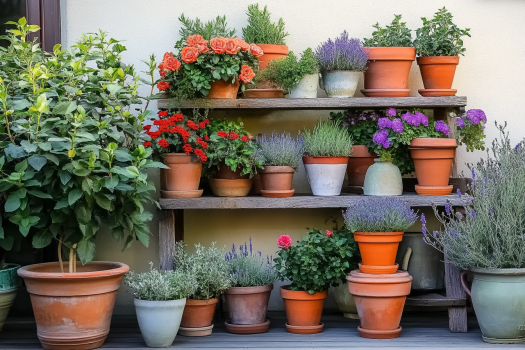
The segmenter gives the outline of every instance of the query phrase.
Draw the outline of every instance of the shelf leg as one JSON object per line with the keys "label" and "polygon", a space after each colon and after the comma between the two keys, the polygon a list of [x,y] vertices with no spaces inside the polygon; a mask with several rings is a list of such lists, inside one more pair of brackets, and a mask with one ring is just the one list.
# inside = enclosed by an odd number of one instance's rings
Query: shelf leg
{"label": "shelf leg", "polygon": [[180,209],[175,210],[164,210],[160,212],[159,229],[159,266],[162,271],[173,269],[173,252],[175,247],[175,243],[184,239],[184,210]]}
{"label": "shelf leg", "polygon": [[[466,294],[461,285],[460,277],[461,275],[461,269],[449,263],[445,263],[445,273],[446,295],[447,297],[462,298],[466,298]],[[448,307],[449,321],[449,328],[451,332],[467,332],[467,309],[465,305],[460,307]]]}

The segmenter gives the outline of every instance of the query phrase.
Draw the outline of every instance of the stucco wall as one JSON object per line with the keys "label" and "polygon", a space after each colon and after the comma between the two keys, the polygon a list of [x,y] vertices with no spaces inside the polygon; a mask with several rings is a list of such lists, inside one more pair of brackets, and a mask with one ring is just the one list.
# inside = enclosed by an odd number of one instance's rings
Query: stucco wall
{"label": "stucco wall", "polygon": [[[388,24],[395,14],[401,14],[409,27],[415,29],[421,25],[420,16],[431,17],[438,8],[445,6],[453,13],[455,22],[461,27],[470,27],[473,38],[465,38],[466,56],[461,57],[453,87],[458,89],[458,95],[468,96],[468,107],[484,109],[490,121],[486,131],[488,143],[498,135],[492,121],[508,121],[512,140],[517,143],[524,136],[525,120],[517,104],[521,102],[525,91],[525,66],[523,60],[525,49],[525,23],[523,19],[525,12],[525,2],[518,0],[370,0],[366,1],[348,0],[321,1],[317,0],[259,0],[260,5],[267,4],[275,19],[282,17],[290,34],[286,41],[291,50],[298,54],[308,47],[314,48],[329,37],[334,38],[346,29],[352,37],[363,38],[371,35],[373,23]],[[141,70],[145,67],[140,60],[147,60],[149,54],[154,53],[160,58],[165,51],[171,51],[174,44],[179,38],[179,15],[183,13],[192,18],[197,17],[206,21],[218,15],[227,15],[228,23],[242,36],[241,28],[247,24],[245,12],[248,4],[256,1],[214,0],[195,0],[191,1],[171,0],[62,0],[62,26],[63,44],[70,47],[82,33],[96,32],[99,28],[110,33],[111,37],[122,40],[128,51],[123,54],[124,60]],[[257,249],[268,255],[275,252],[275,239],[282,234],[290,234],[294,240],[304,234],[306,227],[329,228],[324,219],[331,215],[339,215],[338,210],[246,210],[208,211],[186,211],[186,240],[190,245],[199,242],[206,244],[215,241],[222,245],[240,244],[252,236]],[[251,133],[279,131],[285,130],[295,132],[314,123],[318,118],[327,116],[329,112],[295,111],[296,112],[252,113],[235,114],[243,119]],[[97,258],[103,260],[118,260],[129,264],[132,269],[142,270],[147,268],[148,261],[158,262],[157,223],[151,225],[153,235],[150,247],[145,248],[137,244],[123,253],[108,235],[102,235],[97,246]],[[418,67],[414,62],[410,77],[411,96],[416,96],[422,84]],[[130,296],[121,293],[116,313],[133,313]],[[467,153],[463,147],[458,150],[458,163],[476,162],[483,153]],[[309,190],[303,170],[296,174],[294,186],[301,193]],[[272,307],[279,307],[278,294],[274,291]]]}

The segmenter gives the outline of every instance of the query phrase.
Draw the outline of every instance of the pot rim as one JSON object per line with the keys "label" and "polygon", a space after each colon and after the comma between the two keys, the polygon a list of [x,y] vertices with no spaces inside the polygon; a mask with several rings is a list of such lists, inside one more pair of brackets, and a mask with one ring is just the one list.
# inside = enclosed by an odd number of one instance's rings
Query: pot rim
{"label": "pot rim", "polygon": [[325,290],[321,292],[316,292],[312,295],[305,291],[292,291],[288,289],[290,285],[284,285],[280,287],[280,294],[283,299],[300,300],[308,301],[315,300],[323,300],[327,298],[328,290]]}
{"label": "pot rim", "polygon": [[3,272],[11,270],[16,268],[20,268],[21,266],[20,264],[12,263],[6,263],[6,264],[8,267],[4,269],[0,269],[0,275]]}
{"label": "pot rim", "polygon": [[404,233],[404,231],[392,231],[388,232],[354,232],[354,236],[356,234],[360,235],[377,236],[386,235],[390,236],[399,235],[403,235]]}
{"label": "pot rim", "polygon": [[396,284],[411,283],[412,279],[413,279],[411,275],[409,275],[407,271],[398,270],[394,273],[390,274],[371,274],[363,273],[358,269],[352,271],[347,275],[346,280],[351,283],[370,284]]}
{"label": "pot rim", "polygon": [[[415,48],[411,47],[365,47],[365,51],[367,51],[369,55],[368,61],[414,61],[416,58],[416,52]],[[396,54],[391,53],[396,51]]]}
{"label": "pot rim", "polygon": [[265,174],[276,173],[293,173],[297,171],[292,167],[288,166],[277,166],[267,165],[258,172]]}
{"label": "pot rim", "polygon": [[186,303],[187,298],[168,300],[146,300],[134,298],[134,303],[137,304],[147,304],[152,305],[157,304],[164,305],[173,304],[178,305],[176,304]]}
{"label": "pot rim", "polygon": [[213,305],[218,303],[218,298],[213,298],[205,300],[191,299],[187,298],[186,301],[186,305],[197,306]]}
{"label": "pot rim", "polygon": [[304,155],[302,159],[304,164],[316,164],[331,165],[344,164],[348,164],[348,159],[351,157],[337,156],[314,156]]}
{"label": "pot rim", "polygon": [[496,269],[484,268],[474,267],[470,267],[466,270],[473,272],[474,273],[489,275],[517,276],[524,275],[525,275],[525,268],[510,268]]}
{"label": "pot rim", "polygon": [[287,45],[273,44],[259,44],[255,44],[260,47],[263,51],[263,54],[284,54],[284,55],[288,54],[289,50],[288,46]]}
{"label": "pot rim", "polygon": [[454,148],[458,148],[456,139],[448,138],[415,138],[411,140],[409,149],[418,149],[433,148],[431,149],[438,148],[448,148],[446,149]]}
{"label": "pot rim", "polygon": [[364,73],[364,71],[360,71],[346,70],[329,70],[325,71],[321,71],[321,74],[326,73]]}
{"label": "pot rim", "polygon": [[34,272],[33,270],[40,267],[49,266],[59,266],[59,262],[55,262],[35,264],[25,266],[18,269],[18,275],[24,279],[28,278],[33,279],[59,280],[63,281],[81,279],[105,278],[124,274],[129,270],[129,266],[123,263],[106,261],[93,261],[87,264],[87,265],[95,263],[101,265],[107,265],[109,269],[86,272],[67,273],[57,272]]}
{"label": "pot rim", "polygon": [[261,88],[256,88],[252,89],[247,89],[243,92],[249,91],[260,92],[283,92],[286,90],[282,89],[278,89],[270,88],[265,89]]}
{"label": "pot rim", "polygon": [[418,65],[458,65],[459,63],[459,56],[421,56],[416,59]]}
{"label": "pot rim", "polygon": [[257,294],[271,291],[273,288],[273,284],[270,284],[261,286],[239,287],[231,287],[226,290],[225,294],[245,295],[246,294]]}
{"label": "pot rim", "polygon": [[[378,157],[376,153],[371,153],[368,151],[368,147],[365,145],[353,145],[352,147],[353,151],[351,156],[349,157],[352,158],[374,158],[374,159]],[[358,150],[357,152],[355,151]]]}

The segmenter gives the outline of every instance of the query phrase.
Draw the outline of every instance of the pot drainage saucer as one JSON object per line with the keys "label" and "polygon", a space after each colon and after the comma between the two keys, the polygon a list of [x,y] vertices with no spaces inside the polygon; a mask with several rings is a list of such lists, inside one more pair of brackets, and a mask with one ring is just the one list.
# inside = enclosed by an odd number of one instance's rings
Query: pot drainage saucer
{"label": "pot drainage saucer", "polygon": [[453,185],[441,186],[427,186],[415,185],[415,189],[418,195],[450,195],[453,189]]}
{"label": "pot drainage saucer", "polygon": [[266,320],[265,322],[257,324],[243,325],[239,325],[231,323],[228,321],[225,322],[226,329],[229,333],[238,334],[254,334],[263,333],[267,332],[270,324],[270,320]]}
{"label": "pot drainage saucer", "polygon": [[452,96],[456,95],[457,91],[457,89],[419,89],[418,92],[421,96],[426,97],[433,97],[448,96]]}
{"label": "pot drainage saucer", "polygon": [[213,327],[213,323],[212,325],[205,327],[195,327],[197,328],[190,327],[179,327],[179,329],[178,334],[184,336],[190,336],[194,337],[203,336],[208,336],[212,334]]}
{"label": "pot drainage saucer", "polygon": [[359,334],[361,337],[371,339],[390,339],[399,337],[400,333],[401,333],[402,327],[397,328],[399,329],[391,330],[372,330],[364,329],[359,326],[358,328]]}
{"label": "pot drainage saucer", "polygon": [[393,265],[381,266],[368,265],[358,264],[359,265],[359,269],[362,273],[373,274],[391,274],[395,273],[398,269],[399,265],[397,264]]}
{"label": "pot drainage saucer", "polygon": [[406,97],[410,94],[410,89],[365,89],[361,90],[361,92],[364,96],[369,97]]}
{"label": "pot drainage saucer", "polygon": [[324,325],[323,323],[318,324],[320,325],[312,326],[293,326],[286,323],[286,328],[289,333],[298,334],[316,334],[322,332]]}
{"label": "pot drainage saucer", "polygon": [[280,198],[292,197],[295,191],[294,189],[291,190],[261,190],[261,194],[263,197]]}
{"label": "pot drainage saucer", "polygon": [[200,189],[198,190],[178,191],[170,191],[162,190],[160,191],[162,199],[163,198],[197,198],[202,196],[204,190]]}

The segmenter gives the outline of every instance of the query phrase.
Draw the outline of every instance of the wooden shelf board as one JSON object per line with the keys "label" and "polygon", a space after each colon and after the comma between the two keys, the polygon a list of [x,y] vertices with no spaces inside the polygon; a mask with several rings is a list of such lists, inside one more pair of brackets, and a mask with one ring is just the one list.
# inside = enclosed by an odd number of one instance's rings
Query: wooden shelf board
{"label": "wooden shelf board", "polygon": [[466,298],[459,298],[447,297],[440,294],[434,293],[430,293],[432,294],[427,294],[415,296],[408,296],[406,300],[405,305],[416,306],[443,306],[447,307],[456,306],[466,306]]}

